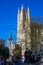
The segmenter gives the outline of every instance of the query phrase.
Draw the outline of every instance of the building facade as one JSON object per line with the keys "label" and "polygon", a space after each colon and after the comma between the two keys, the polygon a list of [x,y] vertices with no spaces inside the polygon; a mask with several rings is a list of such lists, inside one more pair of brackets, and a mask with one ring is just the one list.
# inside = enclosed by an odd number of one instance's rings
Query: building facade
{"label": "building facade", "polygon": [[[18,19],[17,25],[18,23],[17,28],[17,42],[21,44],[19,45],[22,45],[22,55],[23,55],[26,47],[29,46],[27,47],[31,48],[31,42],[30,35],[31,31],[30,26],[30,18],[29,11],[29,7],[27,11],[25,11],[23,7],[22,5],[21,10],[22,11],[18,10],[18,16],[17,14],[18,18],[17,21]],[[28,29],[27,27],[28,25]],[[28,35],[28,33],[29,33],[29,34]],[[28,41],[28,39],[29,39],[29,40]]]}
{"label": "building facade", "polygon": [[[39,50],[40,48],[40,44],[42,39],[43,39],[42,35],[43,35],[43,27],[40,25],[36,23],[33,23],[30,19],[30,12],[28,7],[27,11],[25,10],[24,9],[22,5],[21,10],[18,9],[17,20],[17,44],[20,44],[22,51],[22,56],[24,53],[26,48],[28,47],[30,50],[35,51]],[[42,38],[41,38],[41,37],[42,37]]]}

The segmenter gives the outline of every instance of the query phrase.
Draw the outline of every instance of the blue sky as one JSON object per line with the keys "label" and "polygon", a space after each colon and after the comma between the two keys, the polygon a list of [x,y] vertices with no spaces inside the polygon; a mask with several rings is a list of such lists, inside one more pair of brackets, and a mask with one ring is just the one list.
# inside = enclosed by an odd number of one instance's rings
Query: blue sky
{"label": "blue sky", "polygon": [[[7,40],[8,42],[10,32],[12,32],[12,34],[14,42],[16,42],[16,35],[17,33],[16,34],[17,30],[17,12],[19,7],[20,9],[22,4],[27,11],[28,6],[29,8],[30,6],[30,16],[33,17],[42,16],[43,18],[43,0],[0,0],[0,40],[2,38],[6,40],[6,45],[8,45]],[[42,24],[43,22],[39,22]]]}

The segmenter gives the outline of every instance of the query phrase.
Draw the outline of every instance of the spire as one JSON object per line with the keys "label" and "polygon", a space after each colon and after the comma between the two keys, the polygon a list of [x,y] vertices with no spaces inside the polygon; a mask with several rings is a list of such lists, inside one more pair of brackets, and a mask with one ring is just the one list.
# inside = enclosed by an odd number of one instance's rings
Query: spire
{"label": "spire", "polygon": [[28,10],[29,12],[29,8],[28,6]]}
{"label": "spire", "polygon": [[28,15],[30,15],[29,6],[27,11],[28,13]]}
{"label": "spire", "polygon": [[29,6],[27,12],[28,21],[30,21],[30,15]]}
{"label": "spire", "polygon": [[18,14],[20,12],[19,8],[18,10]]}
{"label": "spire", "polygon": [[22,4],[21,9],[21,11],[24,9]]}
{"label": "spire", "polygon": [[10,40],[12,40],[12,33],[10,33],[9,41]]}

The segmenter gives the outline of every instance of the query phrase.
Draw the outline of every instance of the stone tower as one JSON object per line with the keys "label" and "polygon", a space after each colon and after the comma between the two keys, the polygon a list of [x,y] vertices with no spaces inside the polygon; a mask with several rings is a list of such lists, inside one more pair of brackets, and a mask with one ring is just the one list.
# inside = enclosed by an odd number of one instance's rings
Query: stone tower
{"label": "stone tower", "polygon": [[10,55],[14,54],[12,53],[13,49],[13,43],[12,34],[10,32],[10,35],[8,43],[9,51]]}
{"label": "stone tower", "polygon": [[24,10],[23,6],[21,6],[21,10],[18,9],[17,20],[17,43],[20,43],[22,50],[22,56],[24,54],[25,48],[29,47],[27,48],[31,49],[31,41],[30,36],[31,32],[30,25],[30,18],[29,7],[26,12],[26,10]]}

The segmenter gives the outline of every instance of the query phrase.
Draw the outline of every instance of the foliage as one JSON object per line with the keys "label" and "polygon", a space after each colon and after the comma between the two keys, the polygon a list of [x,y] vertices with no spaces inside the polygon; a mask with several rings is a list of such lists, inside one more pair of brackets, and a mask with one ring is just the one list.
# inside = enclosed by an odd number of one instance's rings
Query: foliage
{"label": "foliage", "polygon": [[21,53],[21,49],[19,45],[17,44],[16,44],[14,49],[13,50],[13,54],[18,55],[22,54]]}
{"label": "foliage", "polygon": [[6,46],[3,50],[3,57],[5,58],[9,58],[9,48],[7,47]]}
{"label": "foliage", "polygon": [[9,48],[7,47],[0,47],[0,57],[1,55],[5,58],[8,58],[9,56]]}

